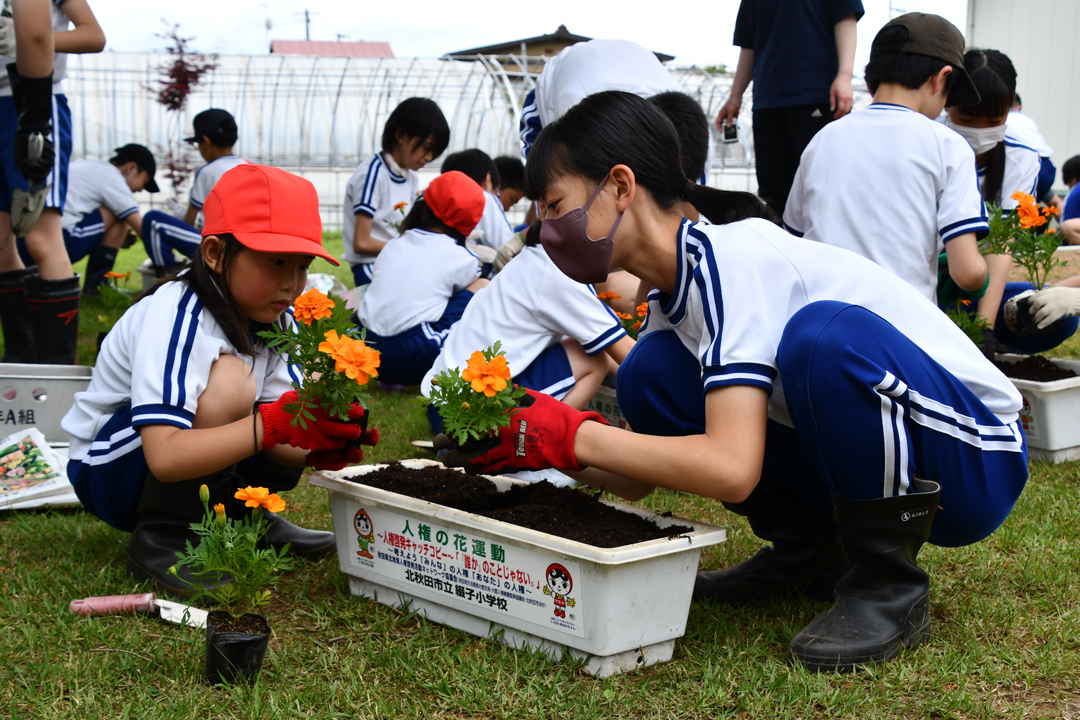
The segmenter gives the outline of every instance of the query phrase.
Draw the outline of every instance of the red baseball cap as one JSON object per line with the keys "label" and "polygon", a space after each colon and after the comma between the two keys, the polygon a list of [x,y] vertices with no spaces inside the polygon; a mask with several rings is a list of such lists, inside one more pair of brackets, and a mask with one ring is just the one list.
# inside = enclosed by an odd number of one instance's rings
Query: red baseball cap
{"label": "red baseball cap", "polygon": [[316,255],[336,265],[341,263],[322,248],[322,228],[317,192],[310,181],[279,169],[259,164],[243,164],[235,167],[223,175],[213,187],[203,206],[204,223],[201,236],[231,234],[247,248],[261,252]]}
{"label": "red baseball cap", "polygon": [[427,205],[442,222],[466,236],[471,233],[479,222],[484,211],[485,201],[484,191],[473,179],[459,171],[448,171],[435,179],[424,191],[422,196]]}

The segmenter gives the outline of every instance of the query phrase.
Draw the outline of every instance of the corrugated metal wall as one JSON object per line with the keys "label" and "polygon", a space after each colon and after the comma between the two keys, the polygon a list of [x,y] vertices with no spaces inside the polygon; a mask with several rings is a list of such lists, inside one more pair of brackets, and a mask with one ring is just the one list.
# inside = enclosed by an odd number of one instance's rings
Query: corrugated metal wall
{"label": "corrugated metal wall", "polygon": [[[1065,160],[1080,153],[1080,2],[1072,0],[968,0],[968,24],[966,36],[970,47],[996,49],[1008,55],[1018,71],[1018,91],[1022,97],[1024,113],[1036,120],[1042,133],[1054,151],[1053,162],[1059,169]],[[1064,186],[1059,174],[1055,187]]]}

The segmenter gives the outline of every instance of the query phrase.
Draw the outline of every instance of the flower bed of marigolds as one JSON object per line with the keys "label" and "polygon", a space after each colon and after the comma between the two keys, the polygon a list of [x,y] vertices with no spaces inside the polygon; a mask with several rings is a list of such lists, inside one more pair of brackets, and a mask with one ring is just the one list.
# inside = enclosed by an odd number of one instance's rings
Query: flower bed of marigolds
{"label": "flower bed of marigolds", "polygon": [[[426,622],[417,616],[353,597],[336,561],[300,562],[277,582],[267,612],[275,631],[257,683],[212,688],[202,679],[203,632],[142,616],[80,618],[66,611],[71,599],[147,590],[125,577],[125,536],[80,510],[0,514],[0,717],[7,718],[401,718],[1076,718],[1080,717],[1080,660],[1078,592],[1080,561],[1080,464],[1032,464],[1032,480],[1006,524],[987,540],[970,548],[922,551],[933,578],[931,593],[934,639],[880,669],[849,675],[816,675],[788,666],[783,658],[789,639],[825,605],[798,598],[747,609],[695,603],[671,663],[603,680],[586,675],[571,662],[558,662]],[[744,521],[711,501],[661,490],[639,504],[728,528],[729,541],[702,553],[702,567],[721,567],[749,556],[759,545]],[[374,392],[368,400],[382,439],[366,452],[371,463],[426,455],[408,441],[431,436],[411,394]],[[303,484],[289,495],[285,516],[308,527],[331,529],[325,490]],[[143,260],[133,251],[120,257],[117,270],[124,273]],[[1054,351],[1056,357],[1080,357],[1080,340]],[[93,358],[92,327],[83,326],[86,354]],[[331,252],[339,252],[339,240],[327,242]]]}

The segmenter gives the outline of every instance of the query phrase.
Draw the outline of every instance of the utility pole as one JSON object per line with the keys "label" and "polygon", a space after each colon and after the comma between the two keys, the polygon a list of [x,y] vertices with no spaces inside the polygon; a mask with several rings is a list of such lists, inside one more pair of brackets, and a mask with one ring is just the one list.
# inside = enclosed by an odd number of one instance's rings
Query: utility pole
{"label": "utility pole", "polygon": [[[306,9],[301,13],[294,13],[294,15],[303,15],[305,24],[305,39],[310,41],[310,28],[311,16],[313,13],[308,9]],[[317,11],[315,14],[319,14]]]}

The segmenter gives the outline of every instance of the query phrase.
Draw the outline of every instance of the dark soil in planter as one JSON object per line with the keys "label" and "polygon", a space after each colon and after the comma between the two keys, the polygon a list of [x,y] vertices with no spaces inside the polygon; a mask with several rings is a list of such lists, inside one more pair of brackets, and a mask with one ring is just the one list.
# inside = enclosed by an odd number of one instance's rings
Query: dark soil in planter
{"label": "dark soil in planter", "polygon": [[408,468],[396,462],[387,467],[349,479],[353,482],[397,493],[598,547],[610,548],[690,533],[694,528],[683,526],[660,527],[645,518],[613,508],[600,502],[598,494],[593,495],[569,488],[558,488],[547,482],[512,486],[507,492],[499,492],[497,486],[489,480],[442,467]]}
{"label": "dark soil in planter", "polygon": [[1060,367],[1047,358],[1040,356],[1029,356],[1017,362],[996,362],[997,367],[1009,378],[1028,380],[1040,382],[1046,382],[1077,377],[1077,373],[1072,370]]}

